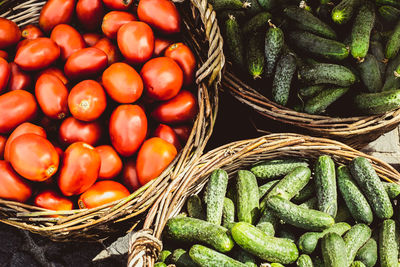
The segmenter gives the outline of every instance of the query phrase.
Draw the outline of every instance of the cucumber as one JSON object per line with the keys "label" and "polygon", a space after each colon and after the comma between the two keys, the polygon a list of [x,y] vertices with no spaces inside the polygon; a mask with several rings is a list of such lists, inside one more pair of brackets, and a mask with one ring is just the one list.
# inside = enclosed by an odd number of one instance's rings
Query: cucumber
{"label": "cucumber", "polygon": [[337,212],[337,190],[336,181],[335,164],[329,155],[324,155],[319,157],[315,165],[314,173],[315,173],[314,177],[316,189],[316,194],[318,201],[318,209],[323,212],[335,217]]}
{"label": "cucumber", "polygon": [[340,166],[337,170],[337,176],[338,188],[352,216],[355,221],[368,224],[372,223],[373,219],[373,214],[370,206],[367,200],[359,189],[355,182],[352,178],[349,169],[345,166]]}
{"label": "cucumber", "polygon": [[385,56],[387,59],[391,59],[395,57],[398,53],[400,49],[400,19],[399,21],[395,27],[393,32],[389,38],[386,45],[385,52]]}
{"label": "cucumber", "polygon": [[400,195],[400,185],[396,183],[393,183],[383,182],[383,185],[390,199],[392,200],[396,198]]}
{"label": "cucumber", "polygon": [[345,255],[346,251],[346,247],[342,237],[335,233],[328,233],[322,238],[321,245],[322,254],[324,262],[325,267],[341,267],[348,266],[346,259],[346,258],[342,256]]}
{"label": "cucumber", "polygon": [[400,90],[392,90],[388,91],[384,91],[379,93],[366,93],[360,94],[355,97],[355,104],[357,108],[361,111],[366,114],[382,114],[398,108],[400,107]]}
{"label": "cucumber", "polygon": [[312,86],[308,86],[300,88],[298,92],[299,92],[300,97],[304,98],[308,98],[312,97],[316,95],[325,89],[327,87],[324,85],[310,85]]}
{"label": "cucumber", "polygon": [[203,267],[216,267],[221,266],[240,267],[244,267],[248,266],[244,264],[225,255],[209,248],[201,245],[193,245],[190,250],[189,253],[191,259],[200,266]]}
{"label": "cucumber", "polygon": [[363,224],[356,224],[345,234],[343,238],[345,242],[347,250],[347,256],[348,264],[349,264],[354,261],[357,252],[370,238],[372,234],[371,230],[367,225]]}
{"label": "cucumber", "polygon": [[255,34],[250,34],[248,46],[246,52],[247,67],[250,75],[253,79],[260,79],[264,71],[264,38],[262,34],[260,33],[253,33]]}
{"label": "cucumber", "polygon": [[297,239],[295,234],[291,231],[285,228],[286,229],[281,229],[278,234],[279,239],[280,238],[283,238],[288,240],[292,242],[296,242]]}
{"label": "cucumber", "polygon": [[353,219],[352,218],[352,217],[349,210],[348,209],[346,205],[339,205],[336,217],[335,216],[335,221],[336,223],[343,222],[347,222]]}
{"label": "cucumber", "polygon": [[376,4],[380,6],[387,5],[393,6],[399,8],[400,8],[400,1],[398,0],[376,0]]}
{"label": "cucumber", "polygon": [[200,197],[197,195],[193,195],[189,197],[187,201],[187,207],[188,215],[191,217],[203,220],[205,220],[205,213],[203,209]]}
{"label": "cucumber", "polygon": [[333,64],[322,63],[318,63],[310,66],[302,66],[299,71],[298,76],[299,74],[299,79],[310,85],[323,84],[331,84],[343,87],[347,87],[353,85],[356,81],[356,77],[353,72],[349,69],[341,65]]}
{"label": "cucumber", "polygon": [[292,242],[285,239],[277,238],[269,236],[254,226],[250,224],[244,222],[240,222],[235,224],[231,230],[232,237],[239,246],[246,251],[258,257],[263,260],[285,264],[289,264],[295,262],[298,257],[298,251],[296,245]]}
{"label": "cucumber", "polygon": [[238,23],[236,19],[233,15],[230,15],[228,19],[226,20],[225,25],[225,40],[228,52],[230,54],[232,62],[235,66],[239,68],[244,69],[245,64],[244,55],[244,51],[242,35],[241,28]]}
{"label": "cucumber", "polygon": [[287,53],[280,58],[277,64],[276,70],[273,81],[272,88],[272,100],[277,103],[281,105],[286,106],[289,98],[290,90],[293,77],[297,67],[296,59],[294,55],[290,53]]}
{"label": "cucumber", "polygon": [[394,72],[394,76],[397,78],[399,78],[400,76],[400,65],[398,65],[398,66]]}
{"label": "cucumber", "polygon": [[262,213],[262,214],[259,221],[256,226],[258,228],[268,235],[273,236],[275,235],[275,229],[277,228],[278,224],[278,219],[269,209],[265,209]]}
{"label": "cucumber", "polygon": [[275,180],[268,182],[265,184],[259,187],[259,196],[261,200],[267,193],[271,191],[273,187],[275,187],[277,183],[279,183],[280,180]]}
{"label": "cucumber", "polygon": [[291,31],[288,36],[289,41],[298,49],[302,52],[320,58],[330,60],[339,61],[343,60],[347,58],[349,54],[349,50],[346,45],[337,41],[329,39],[324,38],[309,32],[301,31]]}
{"label": "cucumber", "polygon": [[386,219],[382,224],[380,228],[379,237],[379,245],[380,267],[387,267],[398,266],[398,247],[396,241],[396,228],[395,221],[390,219]]}
{"label": "cucumber", "polygon": [[306,254],[301,254],[303,255],[300,255],[296,262],[296,265],[299,267],[314,267],[314,265],[310,256]]}
{"label": "cucumber", "polygon": [[315,193],[315,188],[314,183],[309,182],[304,188],[300,190],[300,191],[293,199],[294,202],[297,203],[302,203],[307,200],[311,198]]}
{"label": "cucumber", "polygon": [[316,197],[314,197],[306,201],[299,205],[301,207],[303,207],[309,209],[317,209],[318,207],[318,201]]}
{"label": "cucumber", "polygon": [[260,12],[260,13],[256,15],[250,19],[244,24],[242,29],[243,35],[244,36],[248,36],[248,34],[252,34],[256,32],[258,33],[260,31],[265,31],[267,28],[268,22],[272,17],[272,15],[268,12]]}
{"label": "cucumber", "polygon": [[259,5],[265,10],[268,11],[272,10],[278,3],[279,5],[279,1],[277,0],[258,0]]}
{"label": "cucumber", "polygon": [[397,21],[400,16],[400,10],[392,6],[387,5],[379,7],[378,11],[380,15],[386,22],[393,23]]}
{"label": "cucumber", "polygon": [[248,267],[258,267],[257,262],[254,256],[240,248],[235,251],[235,259],[240,262],[245,264]]}
{"label": "cucumber", "polygon": [[259,215],[259,203],[258,186],[256,178],[252,172],[244,170],[239,170],[237,180],[236,186],[237,192],[237,216],[239,221],[251,223],[255,223]]}
{"label": "cucumber", "polygon": [[279,263],[271,263],[270,266],[273,267],[285,267],[285,266]]}
{"label": "cucumber", "polygon": [[167,237],[173,240],[181,241],[186,242],[198,242],[203,243],[209,245],[214,248],[221,252],[228,252],[233,248],[234,244],[232,240],[227,233],[229,231],[225,228],[208,222],[193,218],[187,217],[176,217],[168,220],[166,224],[165,231]]}
{"label": "cucumber", "polygon": [[334,7],[331,13],[332,20],[337,24],[346,24],[352,17],[355,9],[359,6],[360,2],[359,0],[342,0],[339,4]]}
{"label": "cucumber", "polygon": [[366,267],[364,263],[360,261],[353,261],[355,262],[351,263],[350,267]]}
{"label": "cucumber", "polygon": [[269,160],[259,162],[252,166],[250,170],[257,178],[262,179],[270,179],[286,175],[291,172],[296,168],[300,166],[308,167],[308,163],[302,160],[296,159],[275,159]]}
{"label": "cucumber", "polygon": [[226,197],[224,198],[223,209],[222,220],[222,224],[224,227],[229,223],[233,223],[235,220],[235,206],[232,200]]}
{"label": "cucumber", "polygon": [[308,100],[305,104],[304,109],[305,112],[311,114],[319,114],[323,113],[326,109],[328,107],[348,92],[349,88],[347,87],[331,87],[333,88],[328,88],[323,90],[313,97]]}
{"label": "cucumber", "polygon": [[204,201],[206,205],[206,217],[208,222],[218,225],[221,225],[222,216],[224,199],[227,190],[228,180],[228,175],[225,170],[219,169],[215,169],[212,173],[207,184],[204,196]]}
{"label": "cucumber", "polygon": [[387,66],[385,75],[386,79],[382,90],[385,91],[393,90],[395,89],[399,89],[400,87],[400,79],[397,78],[394,73],[396,70],[396,69],[400,63],[400,52],[396,57],[390,60]]}
{"label": "cucumber", "polygon": [[171,251],[167,250],[162,250],[160,253],[158,260],[158,261],[162,262],[166,262],[168,258],[172,253]]}
{"label": "cucumber", "polygon": [[252,17],[259,13],[263,11],[263,9],[260,5],[258,1],[259,0],[246,0],[248,3],[248,7],[246,9],[246,16],[248,17]]}
{"label": "cucumber", "polygon": [[361,79],[368,90],[368,91],[373,93],[381,91],[383,86],[382,78],[380,69],[380,65],[377,59],[373,55],[369,54],[367,54],[364,59],[364,61],[358,64],[358,68],[361,76]]}
{"label": "cucumber", "polygon": [[318,256],[314,258],[313,257],[313,261],[314,267],[325,267],[322,259]]}
{"label": "cucumber", "polygon": [[372,238],[370,238],[358,251],[355,259],[364,263],[366,267],[371,267],[375,266],[376,263],[378,258],[378,251],[377,242]]}
{"label": "cucumber", "polygon": [[271,77],[274,72],[275,67],[282,50],[284,43],[284,35],[282,30],[271,23],[270,24],[270,28],[267,30],[265,38],[265,51],[266,68],[265,73],[267,77]]}
{"label": "cucumber", "polygon": [[381,74],[381,79],[384,77],[386,69],[385,59],[383,46],[382,46],[381,42],[377,41],[371,41],[370,46],[370,52],[376,59],[378,63],[380,72]]}
{"label": "cucumber", "polygon": [[332,39],[336,39],[337,37],[335,32],[330,26],[323,22],[318,18],[314,16],[311,12],[305,10],[305,9],[295,6],[291,6],[284,9],[284,15],[291,20],[295,27],[302,30],[307,31],[326,38]]}
{"label": "cucumber", "polygon": [[169,262],[170,264],[174,264],[178,266],[187,267],[196,267],[197,265],[191,258],[186,250],[182,249],[175,249],[170,257]]}
{"label": "cucumber", "polygon": [[351,41],[350,48],[352,56],[360,61],[362,61],[366,55],[369,49],[370,38],[372,29],[375,23],[375,12],[374,7],[371,2],[366,1],[360,8],[353,24],[351,35]]}
{"label": "cucumber", "polygon": [[294,204],[288,200],[285,199],[279,196],[273,196],[268,199],[267,204],[268,208],[271,209],[275,216],[276,216],[285,222],[296,227],[307,230],[316,231],[320,231],[330,227],[334,224],[334,219],[328,214],[320,211],[307,209]]}
{"label": "cucumber", "polygon": [[256,227],[266,234],[270,236],[274,236],[275,234],[275,229],[272,223],[268,222],[261,222],[256,225]]}
{"label": "cucumber", "polygon": [[167,265],[163,262],[158,262],[154,264],[154,267],[167,267]]}
{"label": "cucumber", "polygon": [[243,20],[244,22],[246,18],[245,9],[239,9],[235,10],[224,10],[220,12],[218,12],[217,17],[219,21],[221,21],[226,22],[232,15],[237,20],[239,24],[243,23]]}
{"label": "cucumber", "polygon": [[226,10],[235,10],[247,8],[249,7],[249,3],[247,1],[243,2],[240,0],[210,0],[210,4],[212,4],[213,8],[215,11]]}

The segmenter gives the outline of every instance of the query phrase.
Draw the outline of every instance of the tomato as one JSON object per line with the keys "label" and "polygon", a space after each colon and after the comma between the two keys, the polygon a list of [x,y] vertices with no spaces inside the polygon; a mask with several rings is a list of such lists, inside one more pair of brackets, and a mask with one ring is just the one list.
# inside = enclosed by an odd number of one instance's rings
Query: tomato
{"label": "tomato", "polygon": [[90,145],[96,145],[99,141],[102,135],[102,127],[98,121],[92,122],[83,122],[78,120],[73,117],[68,117],[70,118],[65,119],[60,126],[59,131],[59,139],[61,143],[65,145],[69,145],[76,142],[84,142]]}
{"label": "tomato", "polygon": [[127,157],[133,155],[137,151],[144,140],[146,136],[147,132],[147,120],[146,115],[141,107],[137,105],[121,105],[115,109],[110,117],[109,132],[111,140],[113,146],[120,155]]}
{"label": "tomato", "polygon": [[6,60],[8,60],[9,55],[8,54],[6,51],[2,50],[0,50],[0,58],[2,58]]}
{"label": "tomato", "polygon": [[21,202],[25,202],[31,197],[32,193],[32,189],[31,185],[16,173],[8,162],[1,160],[0,161],[0,198],[15,201]]}
{"label": "tomato", "polygon": [[172,41],[170,40],[157,37],[155,39],[155,46],[153,55],[154,57],[158,57],[162,55],[167,48],[172,44]]}
{"label": "tomato", "polygon": [[66,76],[72,79],[87,78],[88,76],[92,76],[103,71],[107,67],[108,59],[107,55],[101,50],[97,48],[92,47],[88,48],[85,48],[78,51],[71,55],[66,62],[64,68],[64,72]]}
{"label": "tomato", "polygon": [[168,0],[140,0],[137,11],[138,16],[140,20],[145,22],[162,33],[165,34],[172,34],[180,32],[180,28],[181,20],[180,15],[176,7],[172,1]]}
{"label": "tomato", "polygon": [[59,147],[55,146],[56,151],[60,159],[62,159],[64,154],[64,151]]}
{"label": "tomato", "polygon": [[36,39],[40,37],[43,37],[44,35],[40,28],[37,27],[37,26],[30,24],[26,26],[22,29],[21,35],[23,38],[30,39]]}
{"label": "tomato", "polygon": [[39,21],[39,26],[48,34],[56,25],[61,24],[69,24],[73,15],[75,6],[75,0],[49,0],[43,7],[40,14]]}
{"label": "tomato", "polygon": [[10,76],[11,70],[10,72],[10,67],[8,63],[5,59],[1,58],[0,59],[0,92],[4,90],[7,87]]}
{"label": "tomato", "polygon": [[141,76],[143,80],[146,92],[148,96],[156,100],[167,100],[172,98],[176,96],[179,92],[182,86],[183,82],[183,72],[175,61],[170,58],[164,57],[160,57],[152,59],[146,63],[143,67],[141,71]]}
{"label": "tomato", "polygon": [[33,202],[35,206],[50,210],[60,211],[67,210],[72,210],[73,208],[73,202],[69,199],[63,196],[57,192],[53,190],[45,190],[41,192],[35,197]]}
{"label": "tomato", "polygon": [[116,10],[128,10],[132,4],[134,2],[131,0],[103,0],[103,2],[108,8]]}
{"label": "tomato", "polygon": [[189,47],[182,43],[175,43],[168,47],[166,51],[165,52],[165,56],[171,58],[176,61],[182,70],[183,71],[184,79],[184,85],[187,86],[193,83],[195,73],[196,65],[196,59],[193,53]]}
{"label": "tomato", "polygon": [[157,178],[169,165],[173,161],[177,154],[177,151],[174,145],[158,137],[154,137],[145,141],[139,151],[137,157],[136,165],[138,177],[140,184],[143,185],[155,178]]}
{"label": "tomato", "polygon": [[129,158],[125,163],[123,167],[122,174],[122,178],[123,184],[127,187],[130,192],[133,192],[137,190],[137,189],[141,187],[137,176],[136,165],[136,160],[133,158]]}
{"label": "tomato", "polygon": [[33,40],[29,40],[26,44],[22,46],[18,49],[14,60],[17,65],[22,69],[28,71],[34,71],[46,68],[58,59],[60,55],[60,49],[56,43],[52,40],[48,38],[41,37]]}
{"label": "tomato", "polygon": [[16,48],[15,46],[15,51],[17,51],[23,46],[29,43],[32,39],[25,39],[21,40],[19,43],[18,41]]}
{"label": "tomato", "polygon": [[16,172],[23,177],[30,180],[39,182],[47,180],[49,178],[57,172],[59,163],[59,156],[53,145],[45,138],[39,135],[29,133],[17,137],[12,141],[10,146],[9,161]]}
{"label": "tomato", "polygon": [[36,83],[35,89],[35,93],[38,103],[42,110],[45,115],[53,119],[61,119],[65,118],[68,112],[68,90],[61,80],[57,76],[49,74],[42,74],[38,79]]}
{"label": "tomato", "polygon": [[177,135],[183,144],[187,142],[189,138],[193,127],[189,125],[176,125],[178,126],[173,126],[172,128]]}
{"label": "tomato", "polygon": [[30,93],[26,91],[22,90],[16,90],[18,91],[13,91],[0,95],[0,133],[7,133],[12,130],[20,124],[24,122],[28,121],[34,118],[36,114],[37,110],[37,105],[34,96]]}
{"label": "tomato", "polygon": [[86,80],[79,83],[74,87],[72,89],[68,97],[68,105],[71,113],[76,119],[84,121],[91,121],[95,120],[101,116],[104,111],[106,107],[106,95],[102,87],[98,82],[91,80]]}
{"label": "tomato", "polygon": [[106,53],[108,60],[108,65],[110,65],[120,60],[120,57],[118,49],[116,45],[111,42],[108,38],[101,38],[94,46],[94,47],[99,49]]}
{"label": "tomato", "polygon": [[8,139],[4,136],[0,135],[0,159],[4,159],[4,155],[5,147],[7,140]]}
{"label": "tomato", "polygon": [[121,184],[117,182],[108,180],[109,181],[100,181],[96,183],[80,196],[78,202],[79,207],[83,209],[90,209],[94,208],[128,197],[130,194],[128,190]]}
{"label": "tomato", "polygon": [[82,37],[78,31],[74,28],[66,24],[58,24],[52,31],[50,37],[60,48],[61,55],[61,59],[64,61],[68,59],[72,54],[86,47],[86,45]]}
{"label": "tomato", "polygon": [[10,135],[5,145],[4,155],[4,159],[7,161],[11,160],[10,159],[10,153],[11,143],[18,137],[22,135],[29,134],[35,134],[41,136],[45,138],[47,137],[46,132],[43,128],[37,125],[27,122],[21,124],[17,127],[15,129]]}
{"label": "tomato", "polygon": [[39,73],[38,77],[43,74],[50,74],[55,76],[60,79],[63,83],[65,85],[67,85],[69,81],[68,80],[66,76],[64,75],[63,71],[59,69],[54,67],[51,67],[44,70]]}
{"label": "tomato", "polygon": [[95,148],[98,153],[99,153],[101,160],[101,164],[99,176],[99,179],[110,179],[114,178],[121,172],[123,165],[122,166],[122,161],[118,154],[117,153],[111,146],[107,145],[102,145],[104,146],[99,146]]}
{"label": "tomato", "polygon": [[138,100],[142,94],[143,90],[143,82],[140,76],[136,71],[136,70],[127,64],[119,62],[113,64],[107,69],[103,72],[102,81],[103,85],[107,92],[110,97],[117,102],[122,103],[132,103]]}
{"label": "tomato", "polygon": [[76,14],[79,21],[82,26],[87,30],[97,30],[101,23],[103,16],[104,11],[103,7],[102,2],[101,0],[78,0],[78,2],[76,6]]}
{"label": "tomato", "polygon": [[153,134],[154,137],[158,137],[174,145],[178,152],[181,148],[181,145],[178,137],[174,130],[169,126],[164,124],[160,124],[155,130]]}
{"label": "tomato", "polygon": [[130,64],[138,64],[143,63],[150,59],[153,53],[154,49],[154,35],[152,30],[149,25],[143,22],[137,21],[133,21],[126,24],[122,25],[118,31],[117,38],[118,46],[122,54]]}
{"label": "tomato", "polygon": [[16,45],[21,38],[21,33],[19,28],[16,23],[10,20],[3,18],[0,17],[0,49],[3,49]]}
{"label": "tomato", "polygon": [[92,186],[97,180],[100,169],[101,161],[100,156],[96,150],[91,146],[82,142],[76,142],[69,146],[66,150],[64,154],[63,164],[62,165],[58,182],[59,187],[62,193],[66,196],[78,195],[84,192]]}
{"label": "tomato", "polygon": [[8,89],[9,91],[20,90],[29,90],[32,82],[31,76],[27,73],[21,70],[20,69],[16,63],[12,62],[10,63],[9,64],[11,73],[10,74],[10,78],[8,84]]}
{"label": "tomato", "polygon": [[103,17],[102,27],[102,30],[105,36],[111,39],[116,39],[117,37],[117,33],[119,29],[122,25],[126,24],[132,21],[136,21],[136,19],[134,15],[130,13],[122,11],[112,11],[108,13]]}
{"label": "tomato", "polygon": [[86,33],[82,35],[85,42],[86,46],[91,47],[95,45],[102,37],[102,35],[95,33]]}

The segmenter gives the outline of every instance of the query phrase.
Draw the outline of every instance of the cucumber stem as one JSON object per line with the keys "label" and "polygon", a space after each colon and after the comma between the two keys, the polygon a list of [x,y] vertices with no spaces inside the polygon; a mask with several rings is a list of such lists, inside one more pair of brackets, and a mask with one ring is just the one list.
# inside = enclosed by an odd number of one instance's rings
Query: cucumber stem
{"label": "cucumber stem", "polygon": [[243,8],[245,8],[246,9],[251,7],[251,3],[247,1],[246,0],[243,4]]}
{"label": "cucumber stem", "polygon": [[271,19],[269,19],[268,22],[269,26],[273,28],[277,28],[276,27],[271,21]]}

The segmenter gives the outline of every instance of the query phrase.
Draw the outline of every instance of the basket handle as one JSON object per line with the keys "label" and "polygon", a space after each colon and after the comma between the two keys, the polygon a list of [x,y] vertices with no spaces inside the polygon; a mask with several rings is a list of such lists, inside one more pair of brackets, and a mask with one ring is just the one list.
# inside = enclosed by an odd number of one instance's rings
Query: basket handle
{"label": "basket handle", "polygon": [[159,254],[162,250],[163,246],[161,241],[152,235],[153,231],[150,229],[143,229],[135,233],[132,233],[129,239],[129,256],[127,264],[127,267],[140,267],[151,266],[151,261],[153,265],[155,260],[158,258]]}

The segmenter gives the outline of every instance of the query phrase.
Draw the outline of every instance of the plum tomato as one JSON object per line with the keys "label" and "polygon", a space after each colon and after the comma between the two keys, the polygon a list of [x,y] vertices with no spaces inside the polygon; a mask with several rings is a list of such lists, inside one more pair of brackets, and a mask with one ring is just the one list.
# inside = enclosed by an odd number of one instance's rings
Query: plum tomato
{"label": "plum tomato", "polygon": [[153,56],[156,57],[157,57],[161,56],[164,52],[172,43],[172,41],[167,39],[156,37],[155,40],[155,44]]}
{"label": "plum tomato", "polygon": [[133,2],[133,0],[103,0],[103,3],[109,8],[115,10],[126,10],[130,9],[131,6]]}
{"label": "plum tomato", "polygon": [[36,39],[40,37],[43,37],[44,35],[40,28],[34,25],[30,24],[29,24],[22,29],[21,34],[22,38],[29,39]]}
{"label": "plum tomato", "polygon": [[26,72],[22,71],[18,66],[18,65],[13,62],[9,63],[11,73],[10,74],[10,78],[8,84],[8,89],[9,91],[20,90],[29,90],[32,83],[32,79],[30,75]]}
{"label": "plum tomato", "polygon": [[31,197],[32,193],[32,186],[15,172],[12,168],[10,164],[6,161],[0,160],[0,198],[15,201],[21,202],[25,202]]}
{"label": "plum tomato", "polygon": [[21,38],[21,33],[19,28],[16,23],[10,20],[4,18],[0,18],[0,49],[4,49],[13,46],[17,44]]}
{"label": "plum tomato", "polygon": [[84,33],[82,36],[84,40],[87,47],[91,47],[95,45],[101,38],[102,40],[102,35],[101,35],[97,33]]}
{"label": "plum tomato", "polygon": [[107,55],[108,61],[108,65],[110,65],[120,60],[120,56],[118,48],[110,39],[106,38],[103,38],[99,40],[93,47],[97,48],[101,50]]}
{"label": "plum tomato", "polygon": [[73,202],[56,191],[52,190],[45,190],[41,192],[35,197],[33,202],[35,206],[50,210],[59,211],[68,210],[72,210],[74,205],[73,206]]}
{"label": "plum tomato", "polygon": [[11,72],[9,63],[6,60],[2,58],[0,58],[0,92],[6,89],[9,81]]}
{"label": "plum tomato", "polygon": [[7,141],[7,137],[2,135],[0,135],[0,160],[3,160],[4,158],[5,146]]}
{"label": "plum tomato", "polygon": [[122,25],[126,24],[132,21],[136,21],[136,17],[132,14],[127,12],[121,11],[112,11],[108,13],[103,17],[102,27],[101,25],[101,27],[103,32],[105,36],[111,39],[116,39],[117,37],[117,33],[119,29]]}
{"label": "plum tomato", "polygon": [[184,79],[184,85],[187,86],[191,85],[193,82],[195,73],[196,65],[196,59],[193,53],[189,47],[182,43],[175,43],[168,47],[165,52],[165,56],[171,58],[176,61],[182,70],[183,71]]}
{"label": "plum tomato", "polygon": [[153,134],[154,137],[159,137],[164,140],[174,145],[178,152],[181,148],[181,145],[178,137],[174,130],[169,126],[164,124],[159,124],[159,125],[155,130]]}
{"label": "plum tomato", "polygon": [[107,54],[101,50],[97,48],[93,47],[88,47],[90,48],[85,48],[78,51],[74,53],[68,58],[64,67],[64,72],[68,78],[73,79],[87,78],[88,76],[92,76],[99,73],[104,70],[107,66],[108,60]]}
{"label": "plum tomato", "polygon": [[40,14],[39,21],[39,25],[44,32],[50,33],[53,28],[59,24],[67,24],[70,22],[74,12],[75,6],[75,0],[49,0],[43,7]]}
{"label": "plum tomato", "polygon": [[97,30],[99,27],[101,23],[103,17],[104,11],[103,5],[101,0],[78,0],[76,7],[76,14],[78,19],[80,23],[85,29],[90,31]]}
{"label": "plum tomato", "polygon": [[74,53],[86,47],[86,45],[80,33],[74,28],[69,25],[65,24],[59,24],[51,31],[50,39],[54,41],[60,48],[60,55],[62,60],[65,61]]}
{"label": "plum tomato", "polygon": [[183,144],[187,142],[189,138],[193,127],[190,125],[176,125],[172,127],[172,128],[177,135]]}
{"label": "plum tomato", "polygon": [[0,50],[0,58],[2,58],[6,60],[8,60],[9,55],[8,52],[4,51],[5,50]]}
{"label": "plum tomato", "polygon": [[99,176],[99,179],[112,179],[116,177],[121,171],[123,166],[121,158],[119,156],[112,146],[107,145],[103,145],[95,148],[98,153],[99,153],[101,160],[101,164]]}
{"label": "plum tomato", "polygon": [[55,76],[60,79],[63,83],[65,85],[67,85],[69,81],[63,72],[63,71],[55,67],[50,67],[46,69],[42,71],[41,71],[37,77],[38,77],[43,74],[50,74]]}
{"label": "plum tomato", "polygon": [[101,125],[98,121],[90,122],[83,122],[78,120],[73,117],[69,117],[62,122],[60,126],[58,136],[59,134],[59,141],[64,145],[70,145],[76,142],[84,142],[88,144],[93,146],[98,143],[102,136],[102,129]]}
{"label": "plum tomato", "polygon": [[123,184],[127,187],[130,192],[133,192],[140,188],[141,186],[138,179],[136,167],[136,159],[132,158],[128,158],[130,159],[127,159],[123,166],[122,175],[122,180]]}

